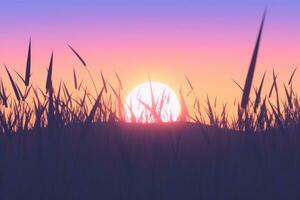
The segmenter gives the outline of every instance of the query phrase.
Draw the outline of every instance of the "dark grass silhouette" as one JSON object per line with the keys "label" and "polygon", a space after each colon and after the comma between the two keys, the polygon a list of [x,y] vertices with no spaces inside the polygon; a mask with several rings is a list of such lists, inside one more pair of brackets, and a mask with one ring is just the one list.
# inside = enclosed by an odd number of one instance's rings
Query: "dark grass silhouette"
{"label": "dark grass silhouette", "polygon": [[89,125],[89,131],[82,129],[82,125],[77,124],[55,131],[47,129],[14,135],[5,135],[1,137],[1,187],[0,187],[2,199],[18,199],[22,198],[31,199],[299,199],[298,189],[300,178],[299,167],[300,163],[299,134],[299,127],[292,127],[286,131],[289,135],[283,136],[279,130],[258,134],[242,134],[238,132],[186,123],[178,123],[154,125],[128,124],[107,124]]}
{"label": "dark grass silhouette", "polygon": [[[206,107],[200,106],[200,100],[195,93],[192,83],[185,77],[190,88],[187,96],[194,95],[195,101],[192,109],[188,110],[182,90],[180,90],[181,114],[176,123],[162,123],[160,109],[166,99],[162,97],[159,102],[152,100],[151,105],[145,105],[154,118],[154,124],[138,124],[139,116],[132,115],[132,123],[125,123],[122,93],[123,83],[116,72],[118,87],[113,86],[100,72],[101,89],[99,91],[85,61],[74,48],[68,45],[88,73],[95,91],[87,90],[73,68],[74,90],[69,89],[62,81],[56,91],[53,85],[52,78],[54,53],[51,54],[45,88],[33,87],[30,81],[31,67],[31,40],[29,45],[25,75],[25,79],[17,72],[22,81],[20,85],[5,65],[6,71],[14,94],[9,94],[4,83],[0,81],[0,187],[1,199],[153,199],[299,199],[300,174],[299,170],[300,162],[300,114],[299,99],[292,87],[296,69],[292,72],[287,84],[283,86],[284,99],[280,98],[280,91],[277,81],[277,75],[273,70],[273,82],[267,94],[262,93],[266,74],[262,78],[258,87],[254,87],[255,99],[250,99],[253,78],[265,14],[261,26],[244,87],[242,87],[235,81],[242,91],[242,104],[236,103],[237,113],[235,118],[229,119],[226,104],[219,115],[216,111],[217,98],[213,103],[207,95]],[[275,105],[270,99],[275,96]]]}

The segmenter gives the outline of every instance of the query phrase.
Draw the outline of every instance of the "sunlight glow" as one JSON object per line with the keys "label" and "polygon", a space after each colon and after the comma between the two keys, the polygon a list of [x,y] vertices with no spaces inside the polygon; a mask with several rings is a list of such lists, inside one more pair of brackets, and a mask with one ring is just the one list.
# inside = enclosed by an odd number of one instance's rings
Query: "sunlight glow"
{"label": "sunlight glow", "polygon": [[180,104],[176,95],[174,91],[167,86],[161,83],[152,81],[150,82],[146,82],[141,84],[136,87],[130,92],[126,98],[125,105],[125,121],[128,122],[148,123],[167,122],[171,122],[176,121],[180,114]]}

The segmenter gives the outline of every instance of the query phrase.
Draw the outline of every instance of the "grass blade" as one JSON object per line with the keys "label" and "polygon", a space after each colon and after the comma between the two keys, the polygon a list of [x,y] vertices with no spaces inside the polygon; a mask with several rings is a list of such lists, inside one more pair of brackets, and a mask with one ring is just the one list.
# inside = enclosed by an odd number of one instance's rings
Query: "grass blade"
{"label": "grass blade", "polygon": [[98,107],[99,109],[99,106],[101,110],[101,107],[100,102],[104,89],[104,87],[103,87],[100,92],[96,100],[95,101],[95,102],[86,120],[86,124],[90,124],[93,120],[96,113]]}
{"label": "grass blade", "polygon": [[297,66],[292,73],[288,83],[289,86],[291,84],[294,76],[297,69]]}
{"label": "grass blade", "polygon": [[273,68],[273,81],[269,94],[269,99],[271,97],[273,90],[276,84],[277,76],[277,74],[276,76]]}
{"label": "grass blade", "polygon": [[24,80],[25,86],[29,86],[30,78],[31,62],[31,38],[30,40],[28,49],[27,62],[26,67],[25,78],[25,82]]}
{"label": "grass blade", "polygon": [[240,84],[236,81],[233,79],[234,83],[242,90],[240,91],[244,91],[244,90]]}
{"label": "grass blade", "polygon": [[254,107],[254,113],[256,113],[256,111],[261,99],[261,95],[262,89],[264,82],[266,73],[265,72],[262,79],[257,93],[255,102]]}
{"label": "grass blade", "polygon": [[49,65],[47,76],[46,85],[46,92],[48,92],[52,86],[52,75],[53,59],[53,52],[52,52]]}
{"label": "grass blade", "polygon": [[15,70],[14,69],[15,72],[18,76],[23,82],[25,85],[25,81],[23,77]]}
{"label": "grass blade", "polygon": [[289,106],[292,110],[293,107],[292,100],[292,97],[288,91],[285,84],[284,83],[284,87],[285,91]]}
{"label": "grass blade", "polygon": [[76,90],[78,89],[77,80],[75,69],[74,67],[73,70],[73,74],[74,82],[74,86]]}
{"label": "grass blade", "polygon": [[8,105],[8,96],[6,94],[6,90],[5,92],[4,86],[1,78],[1,91],[2,89],[1,94],[3,106],[4,105],[7,109]]}
{"label": "grass blade", "polygon": [[118,74],[115,72],[115,74],[119,83],[120,88],[123,89],[123,86],[120,78]]}
{"label": "grass blade", "polygon": [[246,108],[248,104],[250,93],[252,82],[253,80],[256,63],[259,49],[261,37],[264,25],[265,18],[266,14],[266,10],[263,15],[263,16],[259,32],[256,43],[254,51],[252,55],[252,57],[248,71],[246,80],[245,84],[242,98],[241,105],[242,108],[246,109]]}
{"label": "grass blade", "polygon": [[5,66],[6,70],[10,80],[11,84],[13,88],[14,93],[18,101],[20,101],[20,96],[18,90],[14,81],[9,71],[6,66],[5,64]]}
{"label": "grass blade", "polygon": [[107,93],[107,87],[106,82],[104,78],[102,71],[101,73],[101,77],[103,84],[103,88],[104,86],[105,93]]}
{"label": "grass blade", "polygon": [[76,52],[78,51],[76,51],[68,44],[67,43],[68,46],[77,57],[85,67],[86,66],[88,65],[86,63],[81,56]]}

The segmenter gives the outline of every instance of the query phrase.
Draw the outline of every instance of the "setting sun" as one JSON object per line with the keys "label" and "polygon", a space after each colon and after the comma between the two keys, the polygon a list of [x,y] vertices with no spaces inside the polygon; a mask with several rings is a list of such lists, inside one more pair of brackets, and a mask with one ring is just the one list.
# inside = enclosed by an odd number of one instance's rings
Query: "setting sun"
{"label": "setting sun", "polygon": [[157,122],[169,122],[176,121],[180,113],[180,104],[176,95],[174,91],[170,88],[162,83],[156,82],[150,81],[152,82],[146,82],[141,84],[136,87],[130,92],[126,98],[125,107],[125,120],[128,122],[152,123]]}

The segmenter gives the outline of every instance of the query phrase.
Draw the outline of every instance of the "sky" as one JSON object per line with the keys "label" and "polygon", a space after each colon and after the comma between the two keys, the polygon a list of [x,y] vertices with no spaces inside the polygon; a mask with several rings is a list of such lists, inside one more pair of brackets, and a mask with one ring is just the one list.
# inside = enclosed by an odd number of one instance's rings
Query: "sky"
{"label": "sky", "polygon": [[[185,79],[185,75],[190,79],[199,97],[203,97],[207,94],[213,99],[216,95],[221,103],[232,103],[236,97],[239,101],[242,93],[232,80],[233,78],[243,86],[254,46],[263,12],[266,7],[268,11],[260,49],[254,81],[257,85],[265,71],[267,72],[267,84],[271,83],[271,73],[273,68],[278,72],[280,83],[287,82],[290,75],[294,68],[300,65],[300,26],[299,22],[300,14],[300,1],[294,0],[244,0],[203,1],[197,0],[154,0],[150,1],[138,0],[131,1],[121,0],[100,1],[94,0],[85,1],[81,0],[66,1],[54,0],[11,0],[0,2],[0,22],[1,26],[0,37],[0,77],[4,80],[8,80],[1,63],[6,63],[10,70],[16,70],[24,75],[29,37],[32,41],[32,77],[34,84],[44,87],[46,76],[46,69],[49,63],[50,55],[54,50],[54,67],[53,71],[54,81],[63,80],[72,87],[72,71],[74,67],[80,79],[85,79],[88,83],[88,76],[84,68],[68,48],[67,44],[72,45],[86,61],[91,72],[100,88],[100,71],[113,84],[117,83],[113,73],[118,73],[124,83],[124,95],[138,84],[148,80],[148,73],[153,80],[167,84],[178,93],[179,88],[183,88],[187,93],[188,85]],[[300,77],[296,73],[295,80],[295,89],[299,93]]]}

